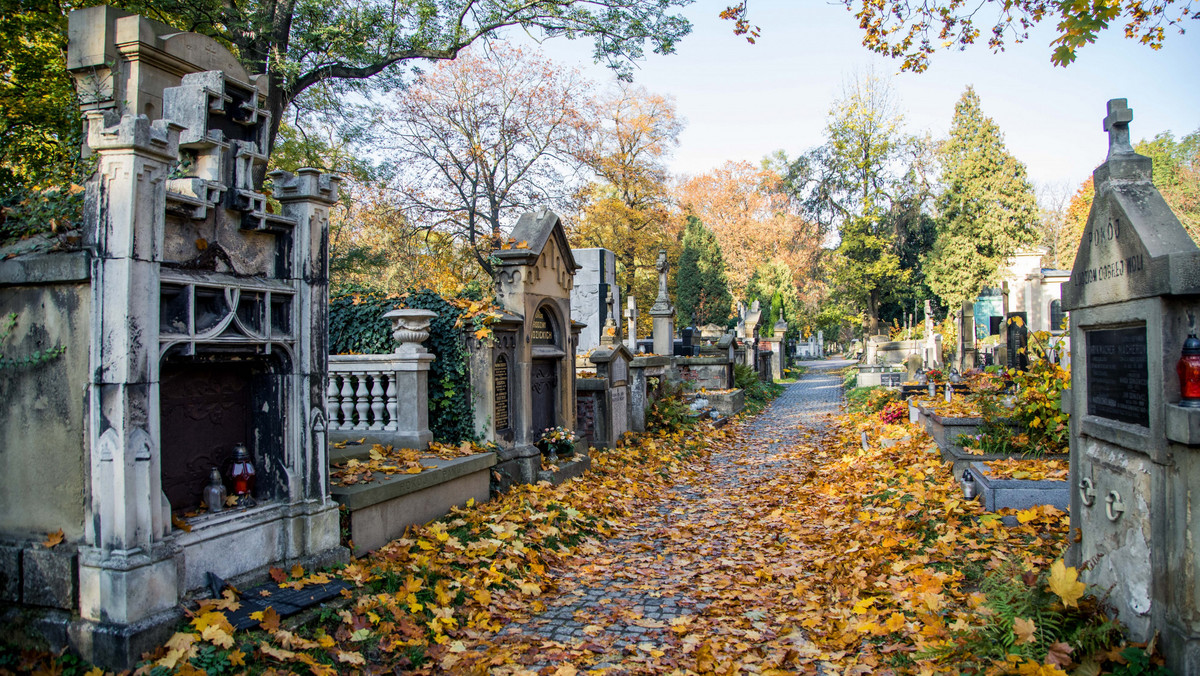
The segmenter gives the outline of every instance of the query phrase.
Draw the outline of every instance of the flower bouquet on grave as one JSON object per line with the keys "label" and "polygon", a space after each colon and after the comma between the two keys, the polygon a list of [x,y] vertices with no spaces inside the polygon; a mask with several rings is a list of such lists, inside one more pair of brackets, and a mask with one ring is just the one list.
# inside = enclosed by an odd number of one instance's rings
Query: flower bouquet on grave
{"label": "flower bouquet on grave", "polygon": [[568,455],[573,453],[576,436],[572,431],[561,426],[545,429],[538,442],[538,446],[551,462],[557,461],[559,455]]}

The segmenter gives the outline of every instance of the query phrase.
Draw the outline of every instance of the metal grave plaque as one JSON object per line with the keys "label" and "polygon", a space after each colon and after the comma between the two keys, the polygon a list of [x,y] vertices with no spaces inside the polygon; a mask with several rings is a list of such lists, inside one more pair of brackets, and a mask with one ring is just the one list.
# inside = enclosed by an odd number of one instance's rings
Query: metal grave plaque
{"label": "metal grave plaque", "polygon": [[1145,427],[1149,427],[1148,363],[1146,327],[1088,330],[1085,334],[1086,346],[1087,414]]}

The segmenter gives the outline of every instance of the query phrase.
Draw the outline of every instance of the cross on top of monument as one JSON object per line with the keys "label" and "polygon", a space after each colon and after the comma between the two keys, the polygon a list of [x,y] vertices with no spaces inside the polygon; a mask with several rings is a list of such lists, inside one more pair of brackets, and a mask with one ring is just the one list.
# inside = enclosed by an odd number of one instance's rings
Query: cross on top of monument
{"label": "cross on top of monument", "polygon": [[1127,105],[1127,99],[1112,99],[1107,102],[1107,115],[1104,120],[1104,129],[1109,133],[1109,158],[1114,155],[1134,152],[1130,144],[1129,122],[1133,119],[1133,111]]}

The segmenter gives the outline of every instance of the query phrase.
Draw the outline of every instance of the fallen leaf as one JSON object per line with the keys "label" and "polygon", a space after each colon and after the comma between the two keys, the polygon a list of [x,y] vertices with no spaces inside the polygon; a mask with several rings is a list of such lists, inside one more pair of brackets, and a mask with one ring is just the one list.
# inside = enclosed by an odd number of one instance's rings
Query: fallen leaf
{"label": "fallen leaf", "polygon": [[1060,598],[1066,607],[1076,607],[1079,599],[1085,593],[1086,585],[1078,580],[1078,573],[1074,567],[1066,567],[1064,561],[1060,559],[1052,563],[1049,584],[1050,590]]}
{"label": "fallen leaf", "polygon": [[1036,628],[1035,624],[1032,620],[1021,618],[1015,618],[1013,624],[1013,629],[1016,636],[1015,645],[1021,645],[1035,641]]}
{"label": "fallen leaf", "polygon": [[365,665],[365,659],[359,652],[350,652],[338,651],[337,658],[339,662],[355,665]]}
{"label": "fallen leaf", "polygon": [[47,548],[52,548],[63,542],[65,536],[63,530],[61,528],[55,532],[50,534],[42,544]]}

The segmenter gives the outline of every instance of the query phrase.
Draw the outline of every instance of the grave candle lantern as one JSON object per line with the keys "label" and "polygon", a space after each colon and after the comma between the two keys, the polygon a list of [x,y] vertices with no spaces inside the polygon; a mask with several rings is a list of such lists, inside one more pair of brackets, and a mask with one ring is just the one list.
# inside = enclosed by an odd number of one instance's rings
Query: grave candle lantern
{"label": "grave candle lantern", "polygon": [[209,512],[215,513],[224,510],[227,493],[218,469],[213,466],[210,476],[210,483],[204,490],[203,495],[204,501],[207,506]]}
{"label": "grave candle lantern", "polygon": [[256,471],[246,448],[242,443],[235,446],[233,460],[229,470],[229,479],[233,487],[233,492],[238,498],[240,504],[253,504],[252,493],[254,488]]}
{"label": "grave candle lantern", "polygon": [[1181,357],[1177,363],[1176,368],[1180,383],[1181,397],[1180,406],[1192,408],[1200,408],[1200,340],[1193,332],[1188,337],[1183,346]]}

